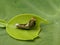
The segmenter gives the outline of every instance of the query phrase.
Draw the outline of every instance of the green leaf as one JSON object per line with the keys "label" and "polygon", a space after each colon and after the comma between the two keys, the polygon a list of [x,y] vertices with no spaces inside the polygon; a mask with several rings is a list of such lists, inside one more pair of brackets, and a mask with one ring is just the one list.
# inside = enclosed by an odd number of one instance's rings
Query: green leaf
{"label": "green leaf", "polygon": [[0,45],[60,45],[60,0],[0,0],[0,19],[6,20],[7,22],[13,17],[18,15],[19,14],[29,13],[30,14],[37,14],[35,15],[40,16],[44,19],[48,20],[49,24],[47,25],[42,25],[41,28],[41,32],[39,34],[39,38],[36,39],[32,41],[24,41],[16,40],[10,37],[7,33],[5,29],[0,28]]}
{"label": "green leaf", "polygon": [[[22,40],[32,40],[37,37],[40,31],[40,24],[43,19],[40,18],[40,17],[30,14],[20,14],[22,15],[18,15],[13,18],[9,21],[7,25],[6,30],[10,36],[12,36],[14,38]],[[26,24],[32,17],[36,18],[36,26],[33,28],[29,30],[19,29],[16,27],[16,24]]]}

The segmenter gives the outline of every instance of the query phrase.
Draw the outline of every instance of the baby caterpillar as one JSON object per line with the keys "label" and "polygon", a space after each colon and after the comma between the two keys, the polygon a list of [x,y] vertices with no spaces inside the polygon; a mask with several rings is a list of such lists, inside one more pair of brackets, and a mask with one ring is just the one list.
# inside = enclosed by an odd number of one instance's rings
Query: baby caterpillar
{"label": "baby caterpillar", "polygon": [[19,29],[24,29],[28,30],[35,26],[36,24],[36,20],[33,16],[28,23],[24,24],[16,24],[16,27]]}

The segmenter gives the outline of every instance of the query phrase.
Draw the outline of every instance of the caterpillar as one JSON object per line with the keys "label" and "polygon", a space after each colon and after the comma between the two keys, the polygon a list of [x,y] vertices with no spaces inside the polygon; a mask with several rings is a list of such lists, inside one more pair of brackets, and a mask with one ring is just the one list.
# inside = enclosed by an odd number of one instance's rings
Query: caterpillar
{"label": "caterpillar", "polygon": [[19,29],[25,29],[29,30],[30,29],[36,25],[36,20],[33,16],[28,23],[24,24],[16,24],[16,27]]}

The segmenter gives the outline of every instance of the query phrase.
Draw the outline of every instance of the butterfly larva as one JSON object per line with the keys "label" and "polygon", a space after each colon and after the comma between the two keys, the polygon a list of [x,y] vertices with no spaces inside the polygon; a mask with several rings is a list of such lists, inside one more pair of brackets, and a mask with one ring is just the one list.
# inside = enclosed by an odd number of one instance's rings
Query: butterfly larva
{"label": "butterfly larva", "polygon": [[33,16],[27,24],[16,24],[16,27],[20,29],[30,29],[36,25],[36,20]]}

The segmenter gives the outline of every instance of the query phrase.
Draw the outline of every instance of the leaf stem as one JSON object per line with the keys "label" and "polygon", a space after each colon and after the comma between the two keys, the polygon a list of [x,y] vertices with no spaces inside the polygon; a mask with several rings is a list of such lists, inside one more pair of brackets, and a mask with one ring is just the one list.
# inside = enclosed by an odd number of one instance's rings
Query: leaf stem
{"label": "leaf stem", "polygon": [[6,22],[5,20],[1,19],[0,20],[0,28],[5,28],[7,23]]}

